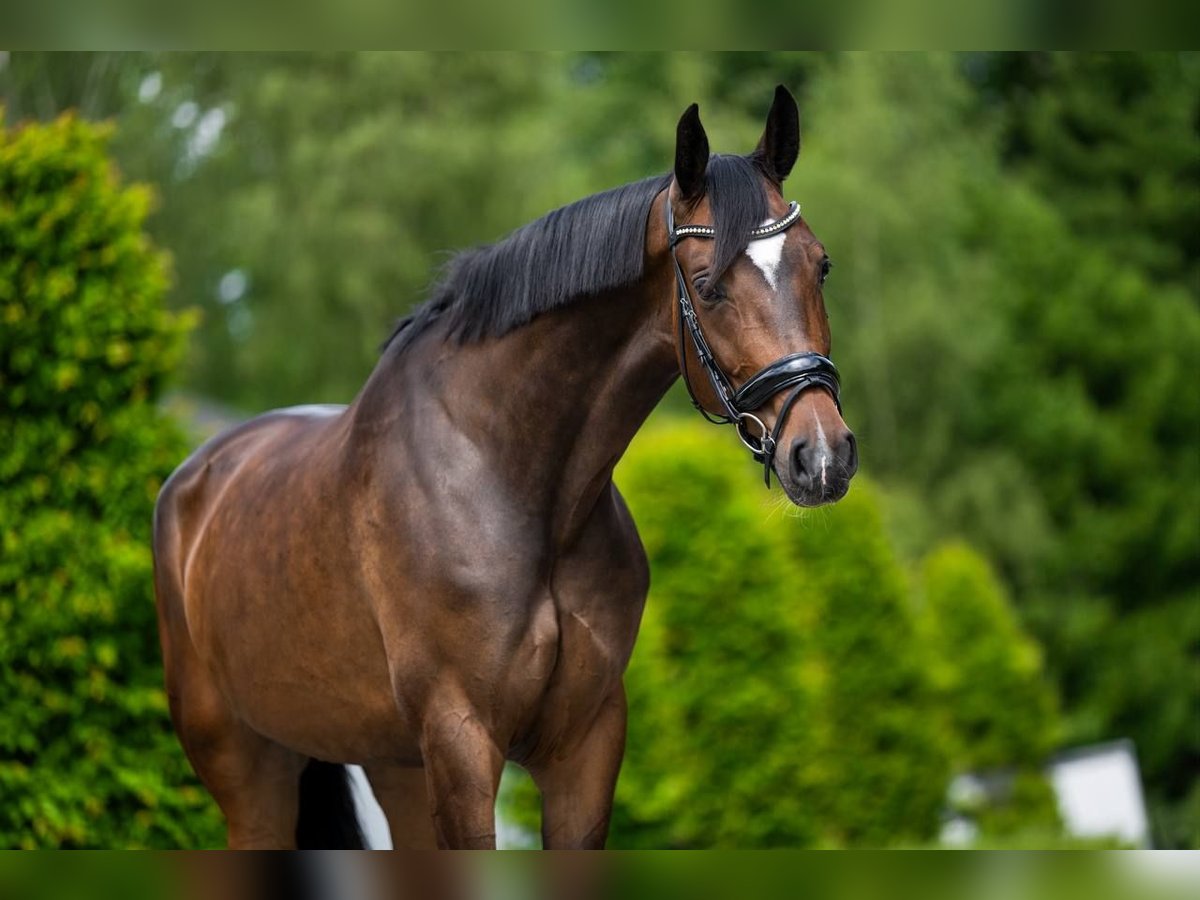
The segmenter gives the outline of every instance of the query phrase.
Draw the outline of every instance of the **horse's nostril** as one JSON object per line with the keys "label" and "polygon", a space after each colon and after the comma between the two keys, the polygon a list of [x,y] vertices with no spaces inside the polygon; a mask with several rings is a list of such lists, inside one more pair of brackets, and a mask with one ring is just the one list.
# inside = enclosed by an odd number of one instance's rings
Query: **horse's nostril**
{"label": "horse's nostril", "polygon": [[793,473],[797,478],[804,476],[807,472],[807,468],[805,460],[805,452],[808,446],[807,440],[802,438],[794,440],[791,450]]}
{"label": "horse's nostril", "polygon": [[852,475],[857,471],[858,463],[858,459],[857,444],[855,436],[851,432],[847,432],[841,450],[841,455],[848,474]]}

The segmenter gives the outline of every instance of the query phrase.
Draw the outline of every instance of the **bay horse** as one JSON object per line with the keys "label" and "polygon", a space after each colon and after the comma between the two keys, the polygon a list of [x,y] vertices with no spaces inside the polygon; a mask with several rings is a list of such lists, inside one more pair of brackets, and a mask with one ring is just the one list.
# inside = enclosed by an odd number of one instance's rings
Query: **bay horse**
{"label": "bay horse", "polygon": [[822,287],[831,265],[824,249],[781,189],[800,151],[799,115],[791,93],[778,87],[757,149],[748,155],[712,155],[695,103],[678,121],[674,170],[561,207],[494,244],[462,252],[449,263],[423,305],[397,326],[367,382],[350,405],[297,407],[268,412],[209,440],[180,465],[160,490],[154,524],[155,588],[170,714],[189,761],[224,813],[232,848],[361,845],[344,766],[362,764],[398,847],[494,847],[494,802],[505,759],[527,768],[542,793],[545,848],[603,847],[625,741],[626,705],[623,682],[649,586],[648,560],[611,473],[636,432],[681,372],[697,407],[711,420],[729,424],[793,502],[811,507],[843,497],[857,466],[855,440],[841,417]]}

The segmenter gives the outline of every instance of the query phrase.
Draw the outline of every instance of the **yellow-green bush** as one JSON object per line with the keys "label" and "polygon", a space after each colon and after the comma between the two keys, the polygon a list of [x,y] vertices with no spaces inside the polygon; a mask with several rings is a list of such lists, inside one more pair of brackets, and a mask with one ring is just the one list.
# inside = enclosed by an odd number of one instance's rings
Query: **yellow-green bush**
{"label": "yellow-green bush", "polygon": [[732,435],[691,422],[652,430],[639,440],[618,474],[653,562],[653,585],[642,633],[629,673],[631,736],[620,789],[615,845],[760,846],[879,844],[928,838],[936,827],[949,766],[931,712],[932,697],[907,604],[905,581],[884,535],[871,486],[861,480],[837,508],[797,513],[763,492]]}
{"label": "yellow-green bush", "polygon": [[167,719],[153,605],[149,535],[153,501],[162,479],[187,449],[180,432],[156,412],[155,399],[178,360],[188,321],[163,309],[167,260],[147,239],[142,226],[152,198],[146,188],[123,186],[105,154],[108,129],[65,117],[51,124],[0,129],[0,697],[0,846],[166,846],[211,843],[220,836],[212,805],[192,778]]}
{"label": "yellow-green bush", "polygon": [[954,721],[954,731],[961,741],[954,759],[962,768],[983,769],[1017,765],[1040,766],[1057,742],[1055,695],[1044,672],[1040,647],[1023,632],[1003,586],[986,561],[964,544],[953,543],[940,546],[923,561],[919,598],[919,622],[935,656],[932,671],[939,696]]}
{"label": "yellow-green bush", "polygon": [[1059,738],[1056,696],[1043,667],[1040,647],[1022,631],[1003,586],[986,561],[963,543],[950,543],[937,548],[923,561],[918,597],[918,623],[931,652],[931,672],[950,741],[956,770],[965,771],[1012,770],[1010,790],[966,810],[988,835],[1001,836],[1035,827],[1050,831],[1059,825],[1055,799],[1040,770]]}
{"label": "yellow-green bush", "polygon": [[[638,437],[616,473],[652,561],[652,585],[645,618],[626,680],[630,703],[629,745],[618,789],[610,845],[618,847],[879,846],[927,841],[936,836],[951,774],[960,766],[1022,763],[1046,754],[1055,711],[1027,680],[1041,678],[1035,650],[1017,628],[981,557],[957,546],[931,559],[926,569],[926,603],[922,606],[881,524],[878,491],[860,476],[843,502],[828,509],[798,511],[763,491],[756,471],[729,433],[691,421],[652,425]],[[520,779],[505,795],[509,811],[524,825],[536,826],[536,791]],[[959,636],[963,621],[990,650],[985,654],[947,654],[944,641]],[[980,735],[975,722],[982,714],[989,727]],[[1013,708],[1033,697],[1034,709]],[[1030,744],[1021,742],[1023,728],[1031,729]]]}

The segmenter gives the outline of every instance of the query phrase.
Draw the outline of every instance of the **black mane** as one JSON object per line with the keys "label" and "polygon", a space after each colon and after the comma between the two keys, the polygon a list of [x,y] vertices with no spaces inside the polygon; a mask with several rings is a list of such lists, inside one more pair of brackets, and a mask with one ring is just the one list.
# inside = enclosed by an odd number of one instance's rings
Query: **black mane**
{"label": "black mane", "polygon": [[[635,283],[643,276],[646,217],[653,198],[671,184],[671,175],[660,175],[596,194],[555,210],[511,233],[496,243],[462,251],[450,260],[431,287],[428,300],[400,321],[384,346],[403,350],[437,321],[446,321],[445,337],[463,342],[501,336],[542,314],[580,298]],[[714,269],[719,275],[746,246],[749,231],[767,218],[767,204],[760,167],[750,157],[712,156],[707,169],[707,192],[717,230]]]}

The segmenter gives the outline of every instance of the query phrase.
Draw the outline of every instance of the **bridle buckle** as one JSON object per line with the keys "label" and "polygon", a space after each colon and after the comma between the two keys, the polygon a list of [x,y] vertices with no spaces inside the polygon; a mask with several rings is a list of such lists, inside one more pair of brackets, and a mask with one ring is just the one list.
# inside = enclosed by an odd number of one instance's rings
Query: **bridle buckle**
{"label": "bridle buckle", "polygon": [[[775,442],[764,422],[754,414],[749,412],[738,412],[735,425],[735,430],[742,443],[753,454],[755,459],[760,462],[770,446],[772,456]],[[754,423],[757,427],[759,435],[757,436],[750,434],[747,428],[747,421]]]}

